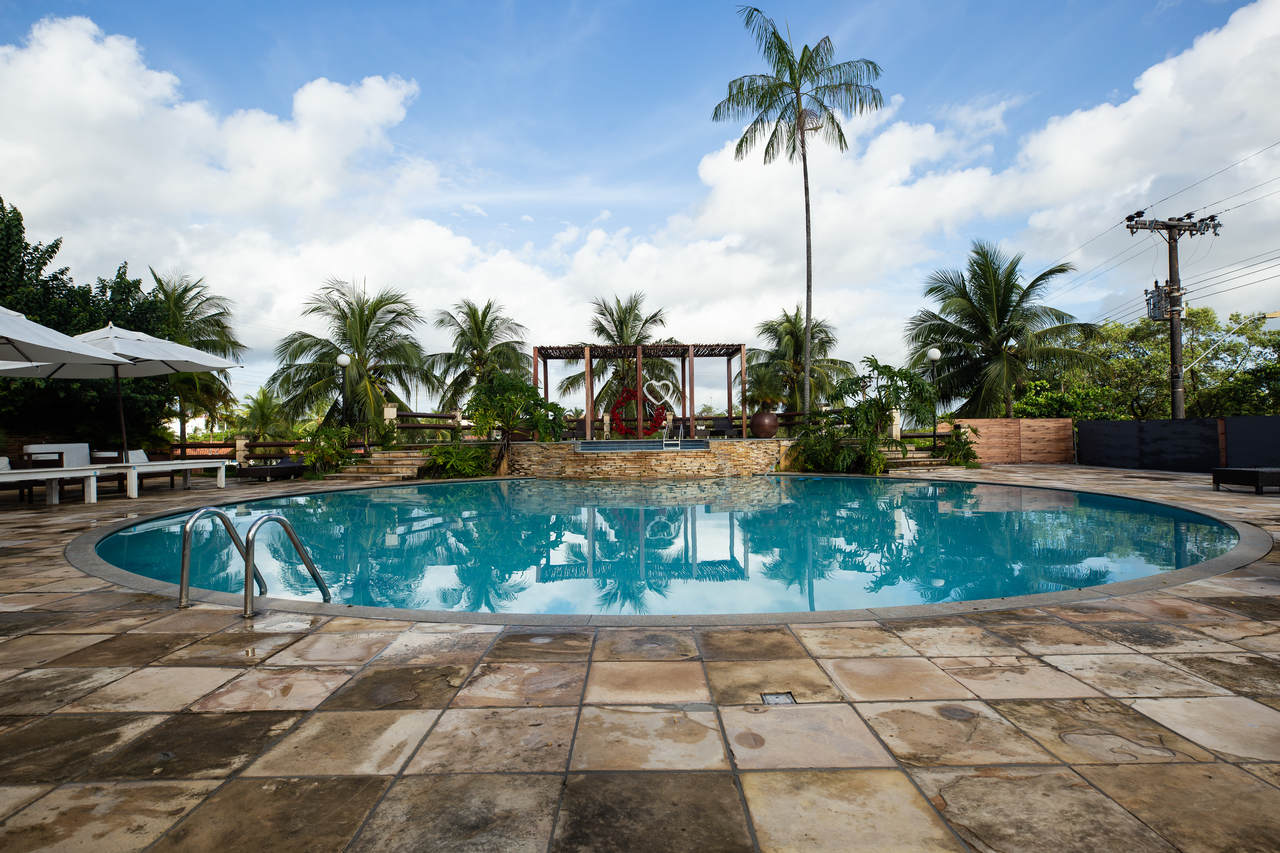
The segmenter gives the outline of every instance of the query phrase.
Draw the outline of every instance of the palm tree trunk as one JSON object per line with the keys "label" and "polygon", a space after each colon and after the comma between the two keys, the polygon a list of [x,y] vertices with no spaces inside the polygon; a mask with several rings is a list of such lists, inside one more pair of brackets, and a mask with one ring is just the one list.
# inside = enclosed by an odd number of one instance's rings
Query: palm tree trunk
{"label": "palm tree trunk", "polygon": [[1013,418],[1013,404],[1011,390],[1006,388],[1004,397],[1005,407],[1005,418]]}
{"label": "palm tree trunk", "polygon": [[178,394],[178,409],[179,431],[179,444],[186,444],[186,424],[187,422],[184,402],[181,394]]}
{"label": "palm tree trunk", "polygon": [[810,409],[810,390],[812,311],[812,248],[810,194],[805,134],[802,128],[800,132],[800,142],[804,196],[806,255],[806,283],[805,324],[803,354],[804,371],[802,409],[804,416],[807,420]]}

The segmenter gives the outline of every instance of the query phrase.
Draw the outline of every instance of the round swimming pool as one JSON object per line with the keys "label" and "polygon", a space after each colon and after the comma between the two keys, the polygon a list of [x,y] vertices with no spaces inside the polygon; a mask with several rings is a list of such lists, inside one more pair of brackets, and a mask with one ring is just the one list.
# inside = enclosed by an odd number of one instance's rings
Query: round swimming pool
{"label": "round swimming pool", "polygon": [[[372,488],[258,500],[226,507],[242,537],[256,517],[279,512],[292,523],[332,591],[334,603],[447,611],[541,614],[741,614],[836,610],[987,599],[1094,586],[1186,567],[1225,554],[1238,542],[1233,528],[1202,515],[1158,504],[1095,494],[1001,485],[866,478],[762,476],[691,481],[597,482],[554,480],[505,480]],[[187,515],[176,515],[125,527],[97,543],[98,556],[119,568],[162,581],[178,582],[182,525]],[[231,593],[243,589],[243,564],[223,528],[210,518],[195,529],[192,586]],[[319,601],[319,594],[276,525],[262,530],[256,559],[272,596]]]}

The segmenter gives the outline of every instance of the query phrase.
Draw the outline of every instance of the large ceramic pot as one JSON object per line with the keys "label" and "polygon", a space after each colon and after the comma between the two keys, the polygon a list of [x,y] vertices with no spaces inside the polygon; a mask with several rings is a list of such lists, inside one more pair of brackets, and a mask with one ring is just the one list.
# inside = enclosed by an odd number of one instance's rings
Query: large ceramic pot
{"label": "large ceramic pot", "polygon": [[752,435],[757,438],[773,438],[778,432],[778,417],[774,412],[761,409],[750,418],[750,430]]}

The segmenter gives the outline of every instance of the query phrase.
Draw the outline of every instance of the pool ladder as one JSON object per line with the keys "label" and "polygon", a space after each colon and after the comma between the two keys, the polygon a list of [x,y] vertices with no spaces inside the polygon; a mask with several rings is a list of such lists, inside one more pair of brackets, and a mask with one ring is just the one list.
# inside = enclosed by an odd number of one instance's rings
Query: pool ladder
{"label": "pool ladder", "polygon": [[260,517],[251,525],[243,542],[235,529],[230,517],[224,512],[214,507],[202,507],[192,514],[183,525],[178,608],[189,608],[191,546],[195,524],[208,515],[220,520],[244,562],[245,569],[243,617],[248,618],[254,616],[254,583],[258,588],[258,594],[266,595],[267,585],[256,567],[254,558],[257,535],[261,528],[269,523],[276,523],[283,529],[308,572],[320,591],[324,602],[329,603],[331,599],[330,590],[318,571],[307,550],[286,518],[278,514],[271,514]]}

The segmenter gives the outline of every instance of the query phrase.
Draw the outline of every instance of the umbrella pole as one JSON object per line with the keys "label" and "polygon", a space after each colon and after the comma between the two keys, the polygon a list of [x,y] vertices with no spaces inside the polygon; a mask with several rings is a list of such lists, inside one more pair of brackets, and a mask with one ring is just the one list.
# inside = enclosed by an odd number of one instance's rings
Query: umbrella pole
{"label": "umbrella pole", "polygon": [[113,371],[118,410],[119,419],[121,431],[122,451],[121,463],[128,463],[127,437],[121,387],[119,373],[119,367],[113,364]]}

